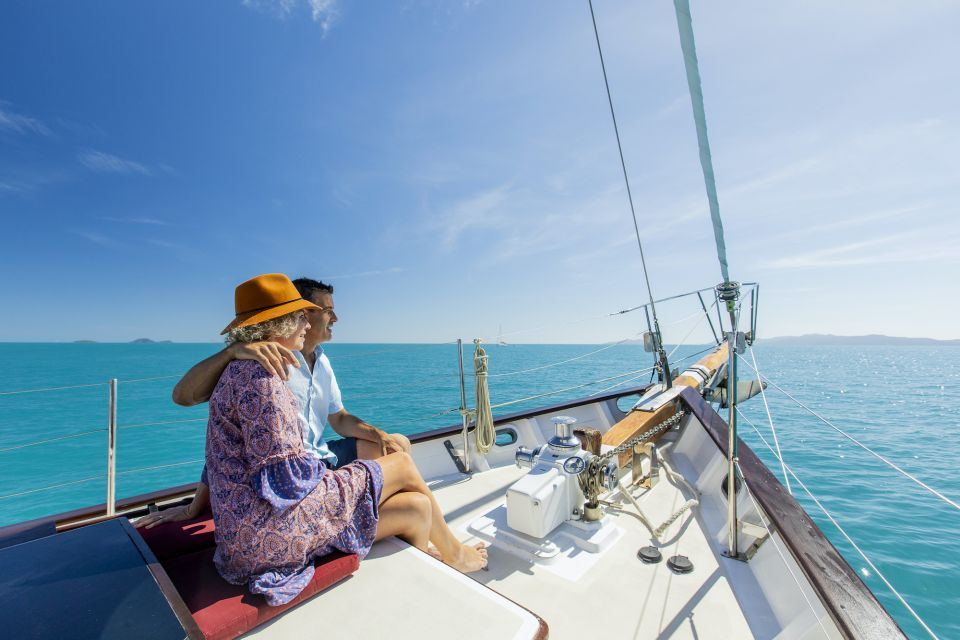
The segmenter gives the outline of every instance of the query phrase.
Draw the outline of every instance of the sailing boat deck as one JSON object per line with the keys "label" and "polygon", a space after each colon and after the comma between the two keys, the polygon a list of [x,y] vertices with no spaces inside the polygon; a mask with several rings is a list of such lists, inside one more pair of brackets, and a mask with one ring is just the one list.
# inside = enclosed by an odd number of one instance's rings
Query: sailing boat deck
{"label": "sailing boat deck", "polygon": [[[563,575],[562,563],[575,563],[578,559],[567,555],[551,565],[533,564],[495,545],[489,549],[489,569],[466,577],[394,538],[378,543],[355,576],[247,636],[251,638],[320,638],[332,618],[343,637],[378,637],[388,628],[392,638],[536,638],[536,618],[515,603],[519,603],[547,622],[551,638],[581,638],[596,631],[598,615],[608,638],[732,638],[772,637],[774,625],[763,625],[764,606],[751,606],[755,634],[729,584],[731,578],[742,583],[745,577],[729,570],[730,561],[720,558],[703,533],[700,522],[676,522],[677,538],[663,549],[665,557],[679,553],[691,558],[695,571],[682,575],[673,574],[663,562],[649,566],[637,559],[637,549],[649,544],[649,532],[631,514],[610,513],[622,537],[587,571],[574,579]],[[512,466],[484,471],[460,482],[444,482],[434,493],[461,539],[470,539],[469,523],[502,505],[505,489],[525,472]],[[671,511],[686,500],[679,489],[663,481],[640,499],[652,511]],[[356,606],[362,601],[374,617]]]}
{"label": "sailing boat deck", "polygon": [[[674,525],[679,534],[674,542],[663,548],[664,558],[680,553],[690,558],[695,567],[692,573],[680,575],[670,572],[665,563],[645,564],[637,558],[637,550],[650,544],[650,534],[639,521],[628,513],[611,511],[608,516],[612,519],[621,535],[581,576],[574,566],[570,575],[565,575],[563,564],[575,565],[586,552],[567,549],[559,560],[549,565],[532,563],[493,545],[489,553],[489,571],[474,576],[477,580],[538,613],[550,624],[553,638],[583,638],[595,632],[598,618],[602,618],[606,635],[618,638],[744,638],[755,637],[729,585],[725,569],[696,521],[685,527],[683,518]],[[452,522],[461,532],[477,517],[503,504],[503,488],[524,474],[520,469],[502,468],[480,474],[467,483],[437,490],[438,499],[446,513],[458,514]],[[686,500],[679,489],[662,481],[639,500],[650,513],[669,514]],[[477,501],[476,494],[482,492],[487,500]],[[557,598],[558,593],[568,594],[564,599]]]}
{"label": "sailing boat deck", "polygon": [[[682,431],[670,433],[661,442],[666,460],[700,493],[701,506],[677,519],[661,536],[662,563],[646,564],[637,558],[637,550],[652,543],[651,533],[629,509],[608,509],[606,516],[616,529],[616,541],[598,554],[560,543],[561,551],[551,562],[536,561],[497,539],[489,549],[489,569],[464,577],[395,538],[379,543],[354,577],[247,636],[259,638],[321,636],[335,612],[351,611],[351,615],[336,614],[338,632],[355,637],[377,637],[388,629],[391,638],[536,637],[535,614],[549,625],[551,638],[582,638],[600,628],[610,638],[768,638],[841,637],[820,603],[804,605],[778,554],[778,542],[761,544],[749,564],[723,557],[724,513],[717,474],[722,458],[700,423],[691,418]],[[494,451],[473,475],[451,473],[452,462],[437,439],[416,444],[413,454],[426,475],[450,524],[462,540],[477,540],[477,521],[493,519],[503,507],[507,488],[527,472],[512,465],[514,447],[546,438],[546,414],[509,423],[521,437],[512,446]],[[690,497],[681,486],[665,477],[651,488],[631,490],[651,523],[661,523]],[[593,404],[566,411],[606,431],[615,421],[606,405]],[[665,559],[678,554],[689,557],[694,567],[692,572],[678,575],[669,569]],[[375,621],[362,607],[377,612]]]}

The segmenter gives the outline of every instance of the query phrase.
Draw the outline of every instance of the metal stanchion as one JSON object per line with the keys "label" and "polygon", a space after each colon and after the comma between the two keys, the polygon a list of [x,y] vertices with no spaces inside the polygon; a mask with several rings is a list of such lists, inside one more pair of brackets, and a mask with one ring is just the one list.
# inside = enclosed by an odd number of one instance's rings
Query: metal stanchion
{"label": "metal stanchion", "polygon": [[458,347],[459,361],[460,395],[461,393],[460,413],[462,418],[463,456],[463,464],[465,472],[469,473],[470,469],[469,448],[469,435],[468,431],[469,423],[469,417],[466,404],[465,376],[463,358],[463,346],[462,339],[458,338],[457,343]]}
{"label": "metal stanchion", "polygon": [[110,379],[109,388],[108,421],[108,441],[107,476],[106,516],[111,517],[115,515],[116,449],[117,421],[117,403],[118,379]]}

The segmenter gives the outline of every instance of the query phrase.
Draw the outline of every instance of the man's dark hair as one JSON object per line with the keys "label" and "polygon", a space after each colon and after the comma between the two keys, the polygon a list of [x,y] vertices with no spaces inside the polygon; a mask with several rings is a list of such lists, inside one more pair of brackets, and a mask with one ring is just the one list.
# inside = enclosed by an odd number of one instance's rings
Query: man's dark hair
{"label": "man's dark hair", "polygon": [[292,282],[302,297],[307,300],[311,300],[314,293],[329,294],[333,294],[334,290],[333,286],[324,282],[307,278],[298,278]]}

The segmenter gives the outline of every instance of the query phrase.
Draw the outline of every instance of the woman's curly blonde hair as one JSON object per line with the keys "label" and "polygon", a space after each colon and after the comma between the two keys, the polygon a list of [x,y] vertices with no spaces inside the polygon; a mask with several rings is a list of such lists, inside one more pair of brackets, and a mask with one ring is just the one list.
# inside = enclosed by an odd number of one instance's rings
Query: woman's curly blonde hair
{"label": "woman's curly blonde hair", "polygon": [[227,335],[225,339],[227,344],[240,343],[247,343],[271,339],[279,337],[289,337],[297,331],[305,315],[303,309],[256,324],[234,328]]}

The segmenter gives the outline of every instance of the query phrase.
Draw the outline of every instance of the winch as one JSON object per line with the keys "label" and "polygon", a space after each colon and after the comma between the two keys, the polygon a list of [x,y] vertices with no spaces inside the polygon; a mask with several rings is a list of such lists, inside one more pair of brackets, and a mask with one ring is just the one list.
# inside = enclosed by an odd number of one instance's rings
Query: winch
{"label": "winch", "polygon": [[515,460],[518,467],[531,470],[507,490],[507,523],[510,528],[536,538],[543,538],[563,523],[570,520],[597,520],[601,516],[595,495],[585,496],[584,487],[591,493],[590,487],[612,490],[617,487],[617,464],[612,460],[598,466],[600,458],[583,449],[579,440],[573,433],[574,418],[567,416],[557,416],[551,419],[555,426],[555,435],[544,445],[532,450],[521,447],[516,451]]}

